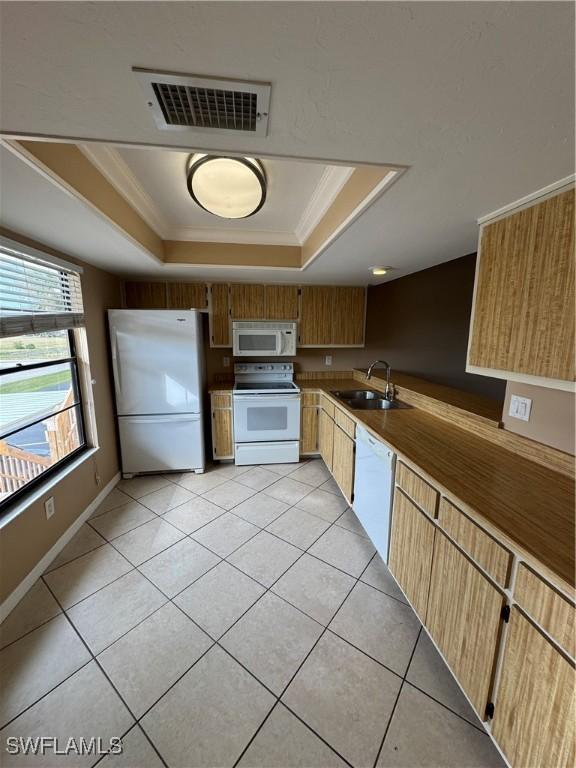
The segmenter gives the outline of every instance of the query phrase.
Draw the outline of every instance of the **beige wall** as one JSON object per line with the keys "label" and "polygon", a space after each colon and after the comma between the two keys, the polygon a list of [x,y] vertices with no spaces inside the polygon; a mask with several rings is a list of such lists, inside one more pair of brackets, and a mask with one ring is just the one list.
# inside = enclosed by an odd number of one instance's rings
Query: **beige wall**
{"label": "beige wall", "polygon": [[[86,328],[92,376],[96,381],[93,391],[99,448],[97,453],[66,477],[37,502],[31,505],[0,530],[0,603],[4,600],[20,583],[119,470],[119,466],[107,342],[106,309],[121,306],[120,279],[87,265],[83,265],[82,285],[86,320]],[[54,495],[56,512],[50,520],[45,519],[44,500]],[[37,248],[48,250],[43,246],[2,229],[2,234],[28,243]],[[100,484],[96,483],[96,475],[100,475]],[[57,254],[64,258],[71,259],[66,254]]]}
{"label": "beige wall", "polygon": [[[503,420],[504,426],[507,430],[574,455],[575,451],[575,404],[576,396],[572,393],[508,381],[506,389],[506,394],[503,412]],[[530,420],[526,422],[507,415],[512,394],[532,399]]]}

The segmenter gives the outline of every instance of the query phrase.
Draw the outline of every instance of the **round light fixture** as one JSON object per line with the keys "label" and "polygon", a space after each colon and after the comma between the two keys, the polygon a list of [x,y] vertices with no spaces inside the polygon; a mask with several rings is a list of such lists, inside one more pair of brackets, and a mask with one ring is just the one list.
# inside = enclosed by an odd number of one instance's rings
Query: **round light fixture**
{"label": "round light fixture", "polygon": [[378,276],[387,274],[389,267],[375,266],[370,268],[372,273],[374,276]]}
{"label": "round light fixture", "polygon": [[189,192],[194,201],[202,208],[212,214],[227,219],[238,219],[252,216],[262,207],[266,198],[267,182],[263,166],[259,160],[248,157],[226,157],[196,154],[190,157],[187,173],[187,183]]}

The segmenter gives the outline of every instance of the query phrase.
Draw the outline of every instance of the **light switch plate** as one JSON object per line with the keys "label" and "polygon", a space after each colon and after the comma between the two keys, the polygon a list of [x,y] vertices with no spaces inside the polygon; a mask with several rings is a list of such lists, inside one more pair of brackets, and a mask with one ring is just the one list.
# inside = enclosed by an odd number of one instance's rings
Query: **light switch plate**
{"label": "light switch plate", "polygon": [[230,358],[228,357],[223,357],[223,367],[228,368],[226,367],[230,367]]}
{"label": "light switch plate", "polygon": [[326,355],[325,358],[325,365],[327,366],[331,366],[332,364],[332,356],[330,355]]}
{"label": "light switch plate", "polygon": [[530,398],[523,397],[516,395],[512,395],[510,400],[509,411],[509,415],[514,418],[529,422],[532,402]]}
{"label": "light switch plate", "polygon": [[55,511],[55,504],[54,497],[49,497],[45,502],[45,508],[46,518],[48,519],[52,517]]}

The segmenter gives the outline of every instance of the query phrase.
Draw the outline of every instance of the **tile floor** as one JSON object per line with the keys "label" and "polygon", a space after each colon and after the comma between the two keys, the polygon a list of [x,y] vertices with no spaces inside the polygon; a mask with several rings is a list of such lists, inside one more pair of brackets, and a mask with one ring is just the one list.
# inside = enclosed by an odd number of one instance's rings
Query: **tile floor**
{"label": "tile floor", "polygon": [[[122,480],[0,627],[0,740],[3,766],[88,766],[146,768],[215,768],[238,765],[244,768],[319,768],[348,765],[369,768],[431,766],[503,766],[503,762],[321,461],[313,460],[299,464],[256,467],[216,466],[202,475],[184,474]],[[37,736],[123,738],[122,756],[14,756],[4,753],[7,736]]]}

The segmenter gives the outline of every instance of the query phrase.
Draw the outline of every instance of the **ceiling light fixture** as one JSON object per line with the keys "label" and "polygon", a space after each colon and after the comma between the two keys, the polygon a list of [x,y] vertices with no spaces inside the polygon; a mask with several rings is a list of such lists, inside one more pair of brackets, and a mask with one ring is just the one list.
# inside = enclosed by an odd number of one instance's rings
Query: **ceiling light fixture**
{"label": "ceiling light fixture", "polygon": [[187,183],[189,192],[192,198],[201,208],[214,215],[228,219],[239,219],[251,216],[261,209],[266,199],[267,183],[265,172],[261,162],[252,157],[227,157],[199,154],[190,156],[187,173]]}
{"label": "ceiling light fixture", "polygon": [[376,276],[386,275],[390,269],[390,267],[376,266],[372,267],[369,267],[373,275]]}

